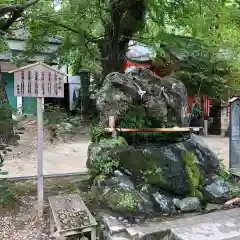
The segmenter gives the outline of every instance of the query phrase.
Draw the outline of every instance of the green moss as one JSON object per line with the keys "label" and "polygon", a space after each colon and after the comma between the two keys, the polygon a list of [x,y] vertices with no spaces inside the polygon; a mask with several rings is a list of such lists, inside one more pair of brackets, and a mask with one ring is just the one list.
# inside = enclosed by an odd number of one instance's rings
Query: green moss
{"label": "green moss", "polygon": [[100,198],[107,207],[117,212],[126,213],[132,213],[137,211],[139,196],[139,194],[134,190],[115,189],[115,190],[113,193],[112,191],[105,194],[100,193],[100,195],[103,195]]}
{"label": "green moss", "polygon": [[239,197],[240,195],[240,185],[239,187],[240,184],[234,184],[231,188],[230,192],[229,196],[230,194],[230,198]]}
{"label": "green moss", "polygon": [[123,137],[119,137],[117,138],[104,138],[100,140],[96,147],[93,148],[91,152],[92,160],[92,165],[90,169],[90,173],[92,176],[96,176],[100,174],[107,175],[111,175],[118,168],[119,164],[119,158],[117,153],[118,152],[114,150],[114,148],[118,149],[117,148],[123,145],[128,145]]}
{"label": "green moss", "polygon": [[129,192],[130,193],[122,193],[118,194],[118,199],[117,208],[126,210],[131,211],[132,211],[137,207],[138,203],[133,193]]}
{"label": "green moss", "polygon": [[164,181],[164,177],[162,173],[162,169],[156,165],[157,159],[155,159],[153,154],[149,152],[145,152],[144,154],[144,158],[143,159],[144,163],[142,166],[142,170],[143,178],[147,184],[152,184],[160,186],[163,185]]}
{"label": "green moss", "polygon": [[189,196],[192,196],[197,197],[200,199],[204,198],[203,197],[201,192],[203,180],[202,181],[202,176],[196,163],[196,158],[194,154],[195,153],[184,151],[182,154],[182,159],[184,166],[186,172],[188,176],[188,180],[190,185],[190,192]]}
{"label": "green moss", "polygon": [[95,176],[101,174],[106,175],[110,175],[118,168],[119,164],[118,158],[113,156],[111,156],[109,152],[101,152],[95,156],[93,162],[92,166],[90,170],[90,174],[93,176]]}
{"label": "green moss", "polygon": [[154,166],[148,168],[148,169],[143,170],[143,177],[145,181],[145,183],[152,184],[156,184],[162,186],[160,185],[164,184],[164,177],[163,177],[161,168],[160,168],[155,165],[152,165]]}
{"label": "green moss", "polygon": [[104,138],[99,141],[100,146],[103,147],[117,147],[123,145],[127,145],[127,144],[126,140],[122,137],[121,136],[117,138]]}

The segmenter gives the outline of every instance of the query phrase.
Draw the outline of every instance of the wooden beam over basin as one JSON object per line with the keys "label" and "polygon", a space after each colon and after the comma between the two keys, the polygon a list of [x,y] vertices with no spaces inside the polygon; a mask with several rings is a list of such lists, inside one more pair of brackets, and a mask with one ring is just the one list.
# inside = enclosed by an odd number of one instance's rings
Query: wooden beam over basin
{"label": "wooden beam over basin", "polygon": [[198,131],[201,129],[199,128],[194,128],[184,127],[180,127],[178,128],[105,128],[105,131],[108,132],[112,132],[116,131],[121,132],[185,132]]}
{"label": "wooden beam over basin", "polygon": [[117,136],[117,132],[190,132],[201,132],[199,131],[203,128],[201,127],[182,127],[164,128],[116,128],[115,116],[109,116],[109,127],[107,128],[105,128],[105,132],[112,133],[112,136],[115,137]]}

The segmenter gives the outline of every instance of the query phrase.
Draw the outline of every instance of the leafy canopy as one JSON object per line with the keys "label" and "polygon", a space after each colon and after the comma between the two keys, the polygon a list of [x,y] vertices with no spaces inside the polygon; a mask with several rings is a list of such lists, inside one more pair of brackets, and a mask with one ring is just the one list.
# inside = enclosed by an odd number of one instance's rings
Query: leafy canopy
{"label": "leafy canopy", "polygon": [[[201,90],[207,92],[213,81],[216,86],[214,92],[218,92],[230,84],[225,75],[229,74],[230,66],[238,67],[239,39],[240,10],[238,1],[210,0],[144,0],[61,0],[61,7],[55,8],[51,0],[36,0],[33,4],[22,11],[20,17],[6,31],[10,34],[12,29],[25,29],[28,36],[25,58],[29,57],[44,48],[46,42],[57,37],[61,42],[59,49],[51,55],[52,59],[58,59],[61,64],[68,63],[75,74],[80,68],[89,68],[95,73],[100,73],[104,58],[100,50],[100,43],[106,39],[108,23],[112,23],[117,29],[133,27],[136,23],[136,17],[130,14],[128,10],[131,4],[144,2],[146,7],[145,18],[141,26],[131,38],[152,45],[160,55],[164,53],[159,47],[159,43],[166,43],[174,53],[181,61],[182,70],[179,76],[195,93],[200,84],[205,83]],[[15,0],[3,0],[0,6],[0,19],[6,21],[6,16],[1,14],[1,9],[10,4],[25,3],[31,1]],[[122,10],[119,25],[114,24],[114,14],[115,9]],[[107,41],[119,41],[127,36],[120,35],[117,39],[113,36]],[[125,53],[119,52],[119,57]]]}

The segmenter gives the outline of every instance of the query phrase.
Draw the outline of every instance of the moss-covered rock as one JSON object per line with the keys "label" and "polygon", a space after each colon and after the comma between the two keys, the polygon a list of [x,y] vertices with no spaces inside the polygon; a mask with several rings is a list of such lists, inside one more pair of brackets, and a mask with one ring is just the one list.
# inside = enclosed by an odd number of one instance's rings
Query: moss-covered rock
{"label": "moss-covered rock", "polygon": [[119,169],[124,171],[131,176],[132,181],[138,184],[149,184],[179,196],[194,196],[202,198],[202,186],[206,177],[213,176],[219,167],[219,162],[216,155],[209,150],[199,139],[199,138],[193,135],[191,138],[180,143],[171,144],[164,146],[157,144],[150,144],[138,146],[128,145],[122,138],[101,140],[98,144],[92,144],[89,149],[89,153],[87,165],[90,169],[95,171],[95,176],[98,174],[111,175],[115,170]]}
{"label": "moss-covered rock", "polygon": [[121,176],[115,177],[107,177],[99,176],[95,178],[91,191],[92,190],[95,196],[100,202],[102,206],[122,215],[143,214],[151,214],[153,211],[152,203],[150,201],[147,196],[146,196],[135,189],[134,185],[129,178]]}
{"label": "moss-covered rock", "polygon": [[189,194],[190,197],[198,197],[199,199],[203,199],[202,192],[201,192],[203,189],[203,176],[200,171],[199,167],[198,167],[196,162],[196,158],[193,152],[188,152],[186,151],[182,153],[182,159],[184,166],[184,168],[187,174],[188,178],[189,188],[190,186],[191,191]]}
{"label": "moss-covered rock", "polygon": [[94,143],[90,144],[88,151],[88,155],[87,166],[89,168],[92,175],[95,176],[100,175],[98,174],[110,175],[118,168],[119,164],[119,157],[117,153],[118,148],[120,148],[124,146],[128,146],[124,138],[120,137],[116,138],[105,138],[101,139],[98,143]]}

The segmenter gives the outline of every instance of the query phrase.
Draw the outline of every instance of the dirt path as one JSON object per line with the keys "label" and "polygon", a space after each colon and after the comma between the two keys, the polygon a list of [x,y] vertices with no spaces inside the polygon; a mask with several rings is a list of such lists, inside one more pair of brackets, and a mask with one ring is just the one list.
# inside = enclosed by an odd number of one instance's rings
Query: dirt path
{"label": "dirt path", "polygon": [[214,136],[206,136],[208,137],[203,137],[204,141],[210,148],[212,150],[218,154],[220,158],[221,159],[222,159],[225,166],[228,167],[229,167],[229,139],[228,137]]}
{"label": "dirt path", "polygon": [[[88,142],[75,142],[71,143],[65,143],[49,148],[45,149],[44,154],[44,174],[68,173],[75,172],[83,172],[87,170],[85,165],[87,157],[87,152]],[[33,153],[27,157],[22,158],[18,157],[19,158],[13,157],[8,157],[5,161],[3,170],[9,172],[8,177],[31,176],[35,176],[37,173],[37,165],[36,154]]]}
{"label": "dirt path", "polygon": [[[81,136],[77,136],[70,141],[65,142],[63,141],[57,141],[56,143],[50,144],[48,140],[48,134],[45,134],[44,163],[44,174],[48,174],[80,172],[86,172],[86,166],[87,152],[89,141],[86,135]],[[18,146],[13,147],[13,152],[7,154],[5,158],[3,170],[9,173],[6,177],[37,176],[37,163],[36,144],[37,140],[36,135],[36,129],[34,125],[32,126],[28,126],[25,132],[22,136]]]}

